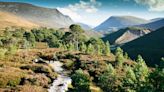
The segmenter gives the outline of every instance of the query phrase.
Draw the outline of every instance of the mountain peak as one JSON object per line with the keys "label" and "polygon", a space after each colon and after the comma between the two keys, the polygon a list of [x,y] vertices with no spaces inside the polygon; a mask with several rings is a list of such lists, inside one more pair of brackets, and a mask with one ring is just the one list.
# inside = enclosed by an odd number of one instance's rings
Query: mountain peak
{"label": "mountain peak", "polygon": [[110,17],[105,21],[94,29],[97,31],[110,31],[114,29],[112,28],[121,29],[119,28],[124,28],[130,26],[141,24],[147,23],[148,21],[144,19],[135,17],[133,16],[112,16]]}

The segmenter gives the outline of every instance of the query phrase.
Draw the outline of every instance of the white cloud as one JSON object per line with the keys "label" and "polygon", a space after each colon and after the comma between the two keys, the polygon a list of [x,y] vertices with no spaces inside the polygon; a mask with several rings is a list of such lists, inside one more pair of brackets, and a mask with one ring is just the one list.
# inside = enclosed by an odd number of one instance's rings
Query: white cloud
{"label": "white cloud", "polygon": [[135,0],[136,3],[148,6],[150,11],[157,11],[161,12],[164,11],[164,0]]}
{"label": "white cloud", "polygon": [[72,18],[72,19],[76,21],[80,21],[82,18],[79,14],[75,12],[68,8],[62,8],[58,7],[57,9],[63,14],[68,16]]}
{"label": "white cloud", "polygon": [[[86,17],[85,16],[89,14],[90,15],[96,14],[97,10],[98,12],[98,7],[102,6],[101,5],[101,3],[96,0],[83,1],[81,0],[77,3],[73,4],[69,4],[68,6],[64,7],[58,7],[57,9],[62,13],[65,15],[68,15],[70,17],[76,22],[88,23],[92,20],[93,20],[92,18]],[[94,19],[95,20],[95,17]]]}
{"label": "white cloud", "polygon": [[101,6],[101,3],[96,1],[97,0],[91,0],[88,2],[87,2],[80,0],[80,2],[79,3],[71,4],[67,7],[73,11],[84,11],[88,13],[94,13],[98,11],[98,8],[97,7]]}

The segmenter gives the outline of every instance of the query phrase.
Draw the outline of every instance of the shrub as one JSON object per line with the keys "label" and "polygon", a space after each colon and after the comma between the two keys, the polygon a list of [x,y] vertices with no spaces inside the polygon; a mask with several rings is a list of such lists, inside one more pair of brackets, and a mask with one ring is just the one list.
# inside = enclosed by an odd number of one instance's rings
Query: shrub
{"label": "shrub", "polygon": [[70,60],[66,60],[64,64],[64,67],[68,69],[71,69],[73,67],[74,63],[74,61]]}
{"label": "shrub", "polygon": [[0,58],[4,58],[5,56],[6,51],[7,53],[7,49],[0,48]]}
{"label": "shrub", "polygon": [[91,92],[89,87],[90,85],[90,81],[88,76],[80,69],[74,72],[76,73],[72,75],[71,78],[73,81],[73,83],[72,83],[75,88],[75,92]]}
{"label": "shrub", "polygon": [[21,78],[20,77],[16,77],[8,81],[7,85],[9,86],[13,86],[14,87],[20,84]]}

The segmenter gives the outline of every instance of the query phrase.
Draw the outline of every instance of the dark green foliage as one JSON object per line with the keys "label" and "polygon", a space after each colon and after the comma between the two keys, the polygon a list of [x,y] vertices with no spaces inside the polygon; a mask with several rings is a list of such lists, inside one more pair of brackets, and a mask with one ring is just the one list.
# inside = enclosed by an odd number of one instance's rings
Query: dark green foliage
{"label": "dark green foliage", "polygon": [[93,54],[95,50],[92,44],[89,44],[87,47],[86,53],[89,54]]}
{"label": "dark green foliage", "polygon": [[50,36],[47,38],[47,42],[49,46],[50,47],[59,48],[60,47],[60,43],[57,37],[55,36]]}
{"label": "dark green foliage", "polygon": [[84,34],[84,31],[81,27],[80,25],[72,24],[70,27],[72,40],[74,42],[72,43],[76,45],[75,46],[76,50],[79,50],[79,46],[78,46],[80,41],[79,41],[81,37],[80,37],[83,32]]}
{"label": "dark green foliage", "polygon": [[108,67],[108,69],[102,74],[98,77],[98,83],[97,84],[102,88],[104,92],[113,92],[118,91],[118,85],[116,84],[117,80],[117,76],[114,74],[116,73],[115,70],[111,64],[109,64]]}
{"label": "dark green foliage", "polygon": [[132,68],[130,67],[126,67],[126,74],[123,81],[123,89],[121,90],[124,90],[126,92],[132,92],[136,90],[136,85],[137,81],[136,76]]}
{"label": "dark green foliage", "polygon": [[74,92],[91,92],[89,87],[90,85],[90,83],[89,76],[86,74],[80,69],[74,72],[76,73],[72,75],[71,78],[73,81],[72,83],[74,87]]}
{"label": "dark green foliage", "polygon": [[[28,42],[29,41],[31,43],[31,47],[34,47],[35,45],[35,39],[36,41],[34,34],[30,32],[26,32],[25,31],[24,36]],[[23,43],[26,44],[26,42]],[[25,41],[25,40],[24,39],[24,41]]]}
{"label": "dark green foliage", "polygon": [[[151,72],[149,78],[150,81],[149,86],[149,90],[152,92],[163,92],[164,90],[164,68],[156,68],[154,72],[153,70],[152,74]],[[148,89],[147,88],[147,90],[148,90]]]}
{"label": "dark green foliage", "polygon": [[110,44],[108,40],[105,45],[104,54],[108,56],[109,56],[111,52],[110,48]]}
{"label": "dark green foliage", "polygon": [[139,55],[136,61],[137,63],[134,67],[134,72],[136,77],[137,83],[136,82],[138,89],[136,90],[140,90],[140,88],[144,87],[146,82],[147,82],[149,74],[149,70],[145,62],[141,56]]}
{"label": "dark green foliage", "polygon": [[115,52],[116,58],[116,66],[119,67],[117,68],[122,67],[124,61],[123,50],[119,47],[118,47]]}
{"label": "dark green foliage", "polygon": [[87,49],[86,43],[85,45],[83,41],[80,46],[80,51],[84,52],[85,53]]}

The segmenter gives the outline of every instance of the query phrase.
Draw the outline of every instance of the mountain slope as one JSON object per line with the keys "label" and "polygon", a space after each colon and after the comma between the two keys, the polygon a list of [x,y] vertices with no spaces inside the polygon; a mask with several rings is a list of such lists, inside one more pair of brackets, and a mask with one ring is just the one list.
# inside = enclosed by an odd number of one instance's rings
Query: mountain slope
{"label": "mountain slope", "polygon": [[32,28],[39,27],[39,25],[33,23],[22,18],[16,16],[12,14],[4,12],[0,12],[0,29],[3,29],[7,27],[19,27],[28,28]]}
{"label": "mountain slope", "polygon": [[143,58],[148,62],[146,63],[152,66],[155,64],[159,64],[161,56],[162,57],[164,57],[164,35],[163,37],[164,33],[164,27],[162,28],[161,28],[148,34],[137,39],[125,44],[124,46],[123,44],[122,48],[124,49],[124,51],[128,52],[130,57],[135,58],[137,58],[135,57],[139,54],[143,56]]}
{"label": "mountain slope", "polygon": [[133,40],[150,32],[150,30],[142,29],[144,28],[132,27],[127,27],[129,28],[121,29],[113,33],[109,34],[102,38],[104,41],[108,41],[107,40],[112,44],[122,44]]}
{"label": "mountain slope", "polygon": [[85,30],[91,30],[92,29],[89,25],[82,23],[76,23],[79,25]]}
{"label": "mountain slope", "polygon": [[56,28],[67,27],[73,23],[73,21],[69,17],[64,15],[61,13],[56,9],[45,8],[32,5],[32,4],[21,3],[11,2],[0,2],[0,11],[8,12],[16,15],[34,23],[44,27],[49,27]]}
{"label": "mountain slope", "polygon": [[160,20],[152,22],[145,24],[139,25],[139,27],[142,27],[147,28],[152,30],[156,30],[162,27],[164,27],[164,19],[160,19]]}
{"label": "mountain slope", "polygon": [[113,16],[109,18],[104,22],[95,28],[94,29],[94,30],[99,31],[109,31],[113,29],[114,28],[118,29],[116,28],[122,28],[135,25],[143,24],[148,22],[148,21],[143,19],[131,16]]}

